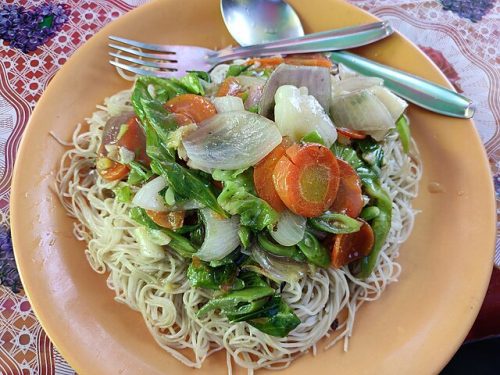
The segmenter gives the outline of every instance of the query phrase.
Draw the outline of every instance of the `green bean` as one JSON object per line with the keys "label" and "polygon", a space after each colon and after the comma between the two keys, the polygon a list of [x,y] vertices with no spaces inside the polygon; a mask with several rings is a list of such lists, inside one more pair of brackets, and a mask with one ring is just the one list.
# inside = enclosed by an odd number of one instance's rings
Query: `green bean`
{"label": "green bean", "polygon": [[351,233],[359,231],[361,224],[360,222],[344,214],[336,213],[326,213],[321,216],[309,219],[309,222],[312,227],[317,230],[334,234],[340,234]]}
{"label": "green bean", "polygon": [[278,244],[274,243],[263,234],[258,234],[257,238],[259,245],[266,251],[275,255],[280,256],[288,257],[297,261],[302,262],[306,260],[306,257],[298,250],[296,246],[285,246]]}
{"label": "green bean", "polygon": [[360,214],[360,217],[366,221],[370,221],[377,217],[380,213],[380,209],[378,207],[374,206],[368,206],[364,208]]}
{"label": "green bean", "polygon": [[318,240],[312,233],[306,231],[304,237],[297,245],[302,252],[306,257],[308,262],[323,268],[327,268],[330,264],[330,256],[327,250]]}

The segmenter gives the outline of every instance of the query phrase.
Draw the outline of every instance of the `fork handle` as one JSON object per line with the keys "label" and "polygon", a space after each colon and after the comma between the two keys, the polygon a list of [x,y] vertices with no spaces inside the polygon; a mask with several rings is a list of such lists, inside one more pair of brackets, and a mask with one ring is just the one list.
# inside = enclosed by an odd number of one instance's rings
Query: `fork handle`
{"label": "fork handle", "polygon": [[260,56],[267,56],[279,54],[286,54],[330,51],[341,50],[360,46],[375,42],[392,34],[393,30],[387,22],[378,22],[371,24],[327,31],[310,34],[302,37],[286,39],[268,43],[251,46],[226,49],[218,52],[209,58],[211,63],[216,64],[226,61],[242,58],[246,58]]}

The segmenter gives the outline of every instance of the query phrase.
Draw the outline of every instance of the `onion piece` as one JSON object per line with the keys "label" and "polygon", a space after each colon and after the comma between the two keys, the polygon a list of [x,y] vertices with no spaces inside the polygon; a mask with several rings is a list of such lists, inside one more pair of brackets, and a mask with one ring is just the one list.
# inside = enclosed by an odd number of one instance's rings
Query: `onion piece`
{"label": "onion piece", "polygon": [[275,123],[262,116],[245,111],[234,111],[215,115],[201,123],[198,128],[182,141],[188,156],[198,168],[234,170],[247,168],[254,165],[261,160],[277,146],[281,143],[282,137]]}
{"label": "onion piece", "polygon": [[[377,77],[369,77],[360,76],[343,79],[338,81],[332,82],[332,98],[342,95],[346,94],[363,89],[367,89],[380,86],[383,84],[383,80]],[[377,96],[379,95],[374,92]]]}
{"label": "onion piece", "polygon": [[281,64],[272,73],[264,86],[263,93],[259,108],[259,113],[264,116],[268,117],[272,110],[277,89],[284,85],[292,85],[296,87],[306,87],[310,95],[314,96],[326,112],[330,106],[331,94],[330,72],[328,68],[309,66],[297,66]]}
{"label": "onion piece", "polygon": [[330,112],[336,126],[356,130],[364,131],[368,133],[372,131],[386,132],[390,129],[395,127],[395,122],[390,113],[382,102],[378,99],[376,95],[369,90],[365,89],[335,98],[332,101]]}
{"label": "onion piece", "polygon": [[217,260],[221,259],[232,252],[239,246],[240,242],[238,234],[239,226],[239,218],[236,216],[226,219],[221,218],[211,210],[207,208],[200,210],[205,226],[205,239],[200,249],[195,255],[202,260],[207,261]]}
{"label": "onion piece", "polygon": [[261,249],[258,245],[254,244],[251,250],[251,256],[261,266],[259,267],[249,265],[241,267],[256,272],[257,272],[275,281],[283,281],[291,283],[299,281],[308,271],[308,265],[305,263],[300,263],[285,257],[279,257],[271,254]]}
{"label": "onion piece", "polygon": [[169,209],[162,198],[159,194],[160,191],[164,189],[167,185],[166,180],[162,176],[158,176],[141,187],[132,200],[132,204],[136,206],[140,207],[144,209],[162,212],[169,211]]}
{"label": "onion piece", "polygon": [[291,246],[295,245],[303,239],[305,231],[306,223],[306,218],[300,216],[293,213],[288,210],[284,210],[281,214],[275,228],[269,231],[270,235],[275,241],[284,246]]}
{"label": "onion piece", "polygon": [[385,106],[388,110],[392,117],[394,122],[398,120],[404,112],[408,106],[408,103],[394,94],[388,89],[384,87],[379,86],[375,86],[369,89]]}
{"label": "onion piece", "polygon": [[336,128],[315,97],[308,95],[305,88],[299,88],[289,85],[284,85],[277,90],[275,98],[276,104],[274,113],[275,117],[275,121],[282,135],[290,137],[293,141],[299,141],[306,135],[312,132],[317,131],[328,148],[337,140],[337,133]]}
{"label": "onion piece", "polygon": [[229,96],[215,97],[212,101],[217,111],[217,113],[221,113],[235,111],[243,111],[245,110],[242,99],[235,96],[231,96],[227,95]]}
{"label": "onion piece", "polygon": [[341,80],[349,78],[356,77],[360,76],[360,74],[353,70],[342,64],[338,64],[338,74]]}
{"label": "onion piece", "polygon": [[249,76],[245,76],[241,75],[242,76],[235,77],[244,90],[247,90],[248,96],[244,103],[245,109],[248,109],[255,106],[259,104],[263,94],[263,88],[267,80],[261,78]]}

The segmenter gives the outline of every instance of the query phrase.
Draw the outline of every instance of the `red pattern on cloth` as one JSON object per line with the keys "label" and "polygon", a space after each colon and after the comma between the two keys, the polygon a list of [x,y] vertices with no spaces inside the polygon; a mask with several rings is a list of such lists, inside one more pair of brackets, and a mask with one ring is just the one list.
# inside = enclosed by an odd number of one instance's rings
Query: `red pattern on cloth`
{"label": "red pattern on cloth", "polygon": [[[499,75],[498,65],[500,61],[498,53],[500,3],[498,3],[481,22],[473,23],[459,17],[454,13],[442,11],[438,1],[377,0],[349,0],[355,4],[382,18],[389,19],[397,29],[421,47],[445,73],[458,90],[473,98],[479,106],[475,121],[489,155],[494,173],[500,167],[500,141],[498,135],[500,130]],[[106,24],[134,7],[149,0],[65,0],[71,10],[69,20],[58,34],[29,56],[0,44],[0,209],[2,216],[8,217],[8,207],[12,169],[19,140],[35,104],[50,80],[76,49]],[[24,294],[15,294],[0,285],[0,373],[12,375],[25,374],[74,374],[74,372],[55,349],[36,319]],[[500,306],[500,272],[496,272],[481,313],[471,334],[477,336],[500,332],[499,310]],[[47,0],[6,0],[7,4],[15,3],[28,7],[38,6]],[[500,265],[500,250],[497,244],[497,260]]]}

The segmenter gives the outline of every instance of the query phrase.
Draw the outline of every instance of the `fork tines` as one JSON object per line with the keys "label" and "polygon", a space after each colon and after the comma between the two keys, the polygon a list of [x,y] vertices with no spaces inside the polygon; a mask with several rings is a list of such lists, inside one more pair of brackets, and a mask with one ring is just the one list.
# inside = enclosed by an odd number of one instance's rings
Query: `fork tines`
{"label": "fork tines", "polygon": [[[114,58],[108,62],[117,67],[130,72],[141,75],[145,75],[161,77],[171,77],[176,75],[177,69],[176,51],[169,50],[167,46],[145,43],[114,36],[109,36],[110,40],[122,44],[110,43],[107,45],[117,52],[109,52],[109,55]],[[144,50],[149,51],[153,52],[144,52]]]}

